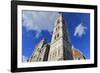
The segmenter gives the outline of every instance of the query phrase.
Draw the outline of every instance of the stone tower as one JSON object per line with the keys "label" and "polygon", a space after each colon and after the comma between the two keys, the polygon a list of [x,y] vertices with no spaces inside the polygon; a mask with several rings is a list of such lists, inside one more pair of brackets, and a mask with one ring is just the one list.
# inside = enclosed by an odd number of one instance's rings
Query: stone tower
{"label": "stone tower", "polygon": [[49,46],[43,38],[36,47],[35,50],[29,60],[29,62],[34,62],[43,61],[47,61],[48,57],[49,50]]}
{"label": "stone tower", "polygon": [[73,59],[72,52],[72,48],[71,50],[72,46],[69,39],[68,33],[68,29],[67,29],[65,21],[62,13],[59,13],[59,15],[56,20],[55,23],[52,37],[51,41],[49,54],[48,59],[48,61],[52,61],[67,60],[72,60]]}

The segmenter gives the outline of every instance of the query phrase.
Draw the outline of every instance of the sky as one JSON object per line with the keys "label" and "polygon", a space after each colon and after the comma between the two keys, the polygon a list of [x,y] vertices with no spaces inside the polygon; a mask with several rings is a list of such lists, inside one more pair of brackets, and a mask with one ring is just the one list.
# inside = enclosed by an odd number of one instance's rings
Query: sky
{"label": "sky", "polygon": [[[23,10],[22,13],[23,14],[22,19],[22,55],[24,60],[28,59],[32,54],[33,53],[36,46],[40,41],[43,38],[45,38],[48,44],[49,43],[51,42],[52,34],[54,26],[55,21],[56,19],[59,15],[59,13],[57,12],[51,12],[35,11],[27,10]],[[68,29],[70,40],[73,46],[73,47],[78,49],[85,55],[86,59],[90,59],[90,14],[88,13],[82,13],[66,12],[61,13],[63,14],[66,24],[67,22],[67,26],[66,28]]]}

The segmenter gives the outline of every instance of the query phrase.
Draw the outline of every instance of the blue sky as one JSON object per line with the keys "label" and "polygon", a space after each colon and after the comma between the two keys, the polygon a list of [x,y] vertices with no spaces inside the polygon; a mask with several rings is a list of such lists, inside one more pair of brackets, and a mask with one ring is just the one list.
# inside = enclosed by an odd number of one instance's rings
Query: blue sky
{"label": "blue sky", "polygon": [[[57,12],[47,12],[39,11],[41,12],[37,11],[31,11],[23,10],[22,23],[22,52],[23,58],[27,59],[28,58],[30,57],[35,48],[35,47],[39,42],[42,38],[45,38],[48,43],[50,43],[52,37],[53,27],[54,29],[54,24],[56,19],[59,15],[59,13]],[[90,14],[88,13],[75,13],[67,12],[63,12],[63,14],[65,21],[66,21],[68,30],[70,39],[73,46],[74,47],[78,49],[84,54],[87,59],[91,58],[90,57]]]}

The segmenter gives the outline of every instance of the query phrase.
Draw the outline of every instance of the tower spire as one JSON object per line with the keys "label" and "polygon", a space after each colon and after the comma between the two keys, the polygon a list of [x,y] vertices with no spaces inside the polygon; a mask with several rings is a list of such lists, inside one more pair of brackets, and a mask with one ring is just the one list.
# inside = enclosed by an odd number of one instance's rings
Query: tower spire
{"label": "tower spire", "polygon": [[71,48],[71,44],[68,38],[68,36],[69,36],[67,32],[68,32],[67,29],[63,15],[63,13],[59,12],[59,15],[56,20],[55,25],[53,32],[51,43],[50,48],[48,60],[62,60],[73,59],[72,54]]}

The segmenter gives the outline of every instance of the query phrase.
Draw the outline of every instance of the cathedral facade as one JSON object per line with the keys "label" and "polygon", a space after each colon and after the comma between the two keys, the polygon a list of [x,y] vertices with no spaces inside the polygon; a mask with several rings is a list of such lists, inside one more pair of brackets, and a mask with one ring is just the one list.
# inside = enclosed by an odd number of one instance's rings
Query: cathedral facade
{"label": "cathedral facade", "polygon": [[78,50],[74,48],[72,48],[72,46],[68,33],[68,28],[66,28],[67,22],[65,21],[62,13],[58,13],[60,14],[57,18],[54,25],[53,33],[52,37],[51,42],[50,44],[46,43],[46,40],[44,39],[43,38],[37,46],[36,46],[35,50],[31,56],[29,60],[29,62],[33,62],[37,61],[35,62],[40,61],[52,61],[67,60],[81,59],[85,59],[84,55]]}

